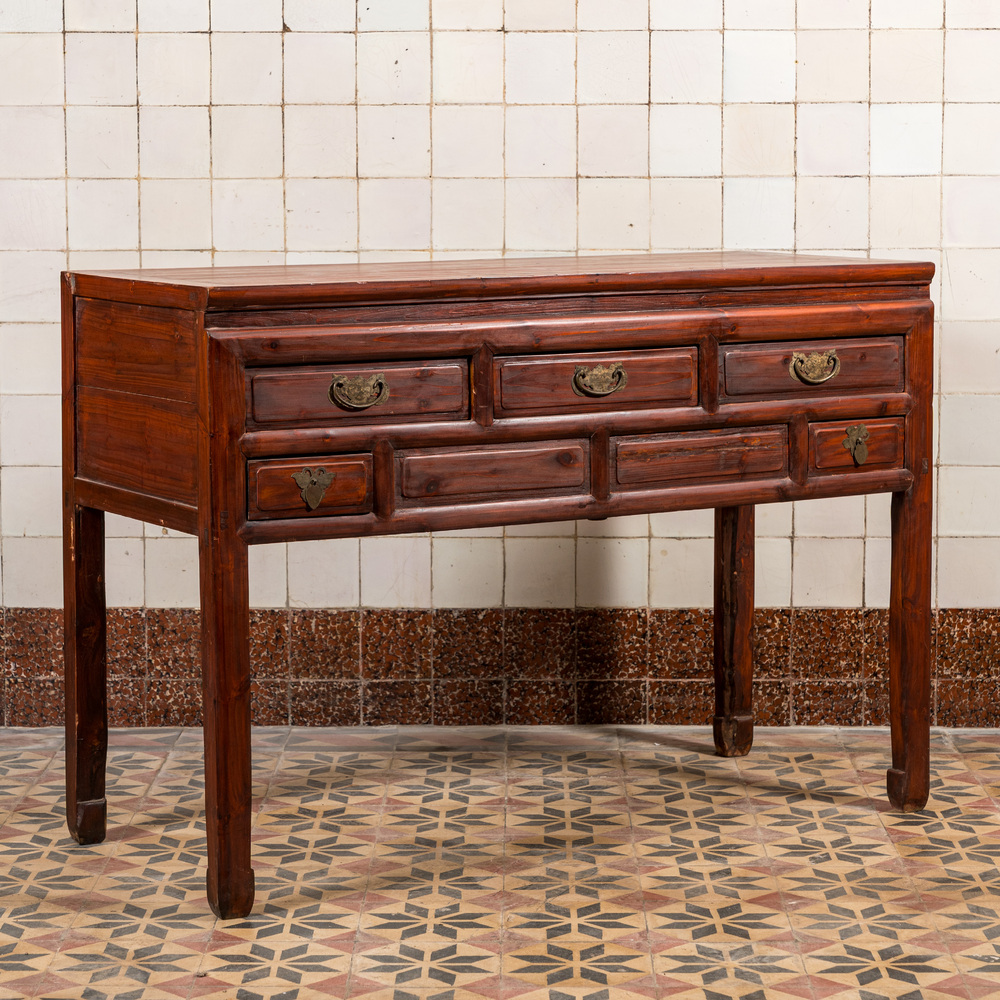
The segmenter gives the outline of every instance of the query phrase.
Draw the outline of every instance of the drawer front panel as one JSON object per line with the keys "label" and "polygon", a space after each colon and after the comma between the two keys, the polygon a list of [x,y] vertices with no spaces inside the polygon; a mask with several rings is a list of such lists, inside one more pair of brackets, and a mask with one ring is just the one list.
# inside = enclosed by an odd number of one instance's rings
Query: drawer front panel
{"label": "drawer front panel", "polygon": [[494,364],[496,408],[497,415],[520,415],[534,413],[568,413],[587,410],[691,406],[697,404],[697,349],[692,347],[611,353],[497,358]]}
{"label": "drawer front panel", "polygon": [[616,480],[623,487],[685,483],[690,481],[779,476],[787,475],[788,461],[787,427],[777,426],[631,436],[614,439]]}
{"label": "drawer front panel", "polygon": [[723,349],[721,387],[724,395],[732,397],[840,394],[846,392],[879,391],[901,391],[903,387],[903,342],[900,337],[874,340],[811,341],[792,343],[729,347]]}
{"label": "drawer front panel", "polygon": [[272,517],[304,517],[367,512],[372,509],[372,460],[369,454],[347,456],[306,458],[291,460],[250,462],[248,468],[248,515],[251,520]]}
{"label": "drawer front panel", "polygon": [[858,421],[845,421],[809,424],[809,463],[811,472],[842,472],[858,469],[903,467],[905,461],[904,450],[904,423],[901,418]]}
{"label": "drawer front panel", "polygon": [[474,447],[466,449],[432,448],[401,453],[399,457],[399,486],[402,497],[408,500],[428,501],[438,498],[457,499],[470,496],[480,500],[501,494],[523,493],[538,490],[560,493],[583,492],[589,479],[588,442],[584,440]]}
{"label": "drawer front panel", "polygon": [[265,371],[253,375],[251,382],[251,414],[257,423],[296,421],[345,421],[383,422],[400,419],[460,419],[468,417],[469,403],[468,364],[463,360],[420,362],[389,362],[384,364],[308,367]]}

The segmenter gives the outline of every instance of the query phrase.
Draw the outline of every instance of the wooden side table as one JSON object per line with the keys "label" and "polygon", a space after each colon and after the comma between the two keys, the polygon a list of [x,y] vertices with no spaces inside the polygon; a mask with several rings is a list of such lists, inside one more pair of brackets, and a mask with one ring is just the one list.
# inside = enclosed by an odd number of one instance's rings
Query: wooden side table
{"label": "wooden side table", "polygon": [[932,265],[774,254],[708,253],[363,265],[82,272],[63,275],[65,632],[68,824],[82,844],[105,836],[106,670],[104,511],[111,511],[199,536],[209,902],[220,917],[244,916],[252,907],[248,544],[495,525],[710,507],[715,509],[715,745],[722,755],[746,754],[753,738],[751,708],[754,504],[880,492],[892,492],[892,576],[890,609],[891,803],[901,809],[921,809],[928,791],[931,517]]}

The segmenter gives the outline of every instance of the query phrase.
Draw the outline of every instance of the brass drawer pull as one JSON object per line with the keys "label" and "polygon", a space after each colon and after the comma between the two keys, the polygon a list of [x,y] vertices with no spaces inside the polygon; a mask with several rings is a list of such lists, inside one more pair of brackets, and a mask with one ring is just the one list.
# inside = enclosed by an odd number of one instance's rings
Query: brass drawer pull
{"label": "brass drawer pull", "polygon": [[334,480],[336,473],[327,471],[323,468],[316,468],[315,472],[307,467],[300,471],[292,474],[291,477],[300,489],[300,493],[309,510],[315,510],[322,501],[328,488]]}
{"label": "brass drawer pull", "polygon": [[864,464],[868,456],[868,447],[866,443],[869,437],[869,432],[864,423],[847,427],[847,435],[842,443],[844,448],[849,452],[857,465]]}
{"label": "brass drawer pull", "polygon": [[794,352],[789,367],[789,374],[794,379],[808,385],[817,385],[828,381],[835,377],[840,370],[841,363],[834,348],[821,353],[812,353],[807,356],[800,352]]}
{"label": "brass drawer pull", "polygon": [[357,376],[335,375],[329,390],[329,396],[332,402],[345,409],[360,411],[383,403],[389,398],[389,387],[385,374],[380,372],[367,377]]}
{"label": "brass drawer pull", "polygon": [[576,367],[572,381],[572,386],[574,393],[581,396],[596,397],[603,397],[608,396],[622,389],[626,386],[628,379],[627,373],[621,363],[614,363],[608,366],[598,364],[592,367],[580,366]]}

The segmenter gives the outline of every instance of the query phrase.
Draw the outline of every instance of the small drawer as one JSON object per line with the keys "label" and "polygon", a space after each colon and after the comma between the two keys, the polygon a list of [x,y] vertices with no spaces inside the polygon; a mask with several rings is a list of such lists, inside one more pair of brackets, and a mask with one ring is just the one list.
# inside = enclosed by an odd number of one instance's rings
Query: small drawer
{"label": "small drawer", "polygon": [[495,409],[497,416],[517,416],[547,413],[569,413],[587,410],[619,410],[696,405],[698,396],[697,373],[697,349],[692,347],[593,354],[502,357],[494,360]]}
{"label": "small drawer", "polygon": [[631,436],[612,439],[617,484],[628,488],[712,480],[782,477],[788,474],[788,445],[787,428],[783,425]]}
{"label": "small drawer", "polygon": [[894,392],[903,390],[903,340],[893,338],[782,343],[725,347],[721,352],[722,370],[720,384],[722,397],[764,397],[833,394],[875,391]]}
{"label": "small drawer", "polygon": [[423,419],[462,419],[469,416],[469,383],[467,362],[463,360],[419,361],[260,370],[251,377],[249,409],[254,421],[261,423],[316,421],[321,422],[349,420],[371,422]]}
{"label": "small drawer", "polygon": [[811,474],[839,473],[856,469],[902,468],[905,464],[904,441],[904,422],[902,418],[856,421],[843,421],[809,424],[809,466]]}
{"label": "small drawer", "polygon": [[480,502],[543,490],[547,494],[572,494],[586,491],[589,480],[589,442],[585,440],[560,441],[496,445],[465,448],[429,448],[400,453],[397,459],[399,491],[403,501],[426,503],[437,500],[452,502],[470,498]]}
{"label": "small drawer", "polygon": [[248,468],[248,516],[249,520],[294,517],[319,517],[331,515],[365,513],[372,509],[372,458],[367,454],[331,456],[290,460],[250,462]]}

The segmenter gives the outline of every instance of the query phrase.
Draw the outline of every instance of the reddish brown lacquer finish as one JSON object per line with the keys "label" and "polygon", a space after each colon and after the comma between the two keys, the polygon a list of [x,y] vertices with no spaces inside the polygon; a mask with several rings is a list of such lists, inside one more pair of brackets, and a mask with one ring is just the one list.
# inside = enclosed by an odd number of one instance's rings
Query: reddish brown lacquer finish
{"label": "reddish brown lacquer finish", "polygon": [[[903,384],[902,339],[888,337],[881,340],[801,340],[793,344],[760,344],[742,347],[726,347],[722,353],[724,374],[722,387],[724,395],[735,397],[759,397],[797,395],[840,394],[856,392],[900,391]],[[796,379],[789,370],[795,353],[807,356],[831,351],[835,353],[840,362],[840,370],[827,381],[814,385]]]}
{"label": "reddish brown lacquer finish", "polygon": [[788,458],[788,438],[786,426],[779,426],[624,437],[616,440],[616,479],[621,486],[654,484],[665,485],[690,480],[750,479],[755,477],[772,479],[786,474]]}
{"label": "reddish brown lacquer finish", "polygon": [[[251,414],[254,421],[263,424],[278,422],[336,422],[349,420],[363,422],[409,419],[458,419],[468,416],[469,379],[467,361],[463,360],[423,363],[389,363],[381,365],[350,365],[271,370],[254,375],[251,380]],[[337,403],[333,383],[351,379],[374,383],[378,387],[371,392],[373,402],[363,408],[355,408]]]}
{"label": "reddish brown lacquer finish", "polygon": [[549,494],[567,491],[581,492],[588,477],[588,441],[569,441],[490,446],[466,449],[449,448],[402,452],[399,456],[399,478],[401,500],[429,502],[439,498],[450,502],[542,490]]}
{"label": "reddish brown lacquer finish", "polygon": [[[209,903],[223,917],[241,917],[252,909],[248,544],[495,525],[715,507],[715,739],[719,753],[745,754],[752,740],[754,504],[877,492],[892,492],[892,577],[889,636],[892,763],[887,783],[895,807],[921,809],[928,793],[931,504],[932,265],[773,254],[721,253],[70,273],[63,277],[63,391],[67,818],[72,835],[85,844],[104,838],[107,729],[103,512],[119,513],[195,534],[199,541]],[[818,384],[808,384],[789,369],[796,362]]]}
{"label": "reddish brown lacquer finish", "polygon": [[[870,420],[850,424],[843,421],[810,425],[810,467],[817,472],[842,471],[854,468],[904,467],[904,418]],[[851,426],[862,426],[867,434],[865,439],[866,453],[863,462],[859,462],[845,445]]]}
{"label": "reddish brown lacquer finish", "polygon": [[[505,358],[495,359],[497,416],[527,415],[554,412],[569,413],[586,410],[645,408],[695,405],[697,401],[697,351],[693,347],[661,351],[596,353]],[[615,386],[615,375],[609,378],[608,395],[589,395],[575,382],[580,372],[586,384],[586,374],[594,372],[598,367],[623,373],[621,388]]]}
{"label": "reddish brown lacquer finish", "polygon": [[307,457],[300,460],[251,462],[248,468],[248,516],[252,519],[275,517],[327,516],[332,514],[363,513],[372,510],[372,457],[368,455],[333,457],[326,456]]}

